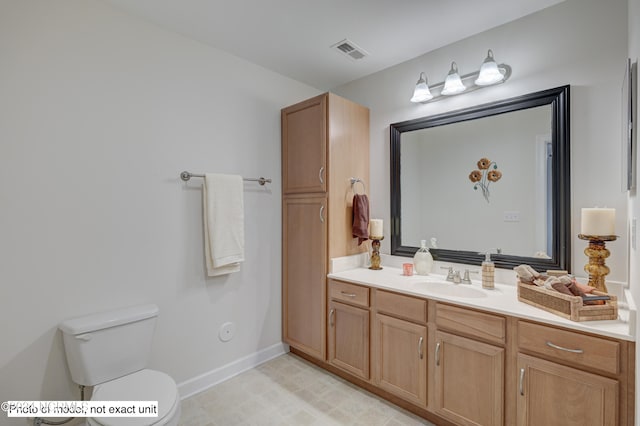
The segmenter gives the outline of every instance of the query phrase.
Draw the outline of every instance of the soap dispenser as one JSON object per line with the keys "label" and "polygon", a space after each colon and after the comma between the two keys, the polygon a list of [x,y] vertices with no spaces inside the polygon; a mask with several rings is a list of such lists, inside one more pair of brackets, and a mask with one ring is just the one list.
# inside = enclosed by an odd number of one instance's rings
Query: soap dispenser
{"label": "soap dispenser", "polygon": [[433,264],[433,258],[429,250],[426,246],[426,240],[421,240],[421,246],[419,250],[415,253],[414,258],[414,268],[417,275],[427,275],[431,272]]}
{"label": "soap dispenser", "polygon": [[482,263],[482,287],[485,289],[494,289],[495,285],[495,266],[490,257],[490,253],[486,251],[485,255],[485,259]]}

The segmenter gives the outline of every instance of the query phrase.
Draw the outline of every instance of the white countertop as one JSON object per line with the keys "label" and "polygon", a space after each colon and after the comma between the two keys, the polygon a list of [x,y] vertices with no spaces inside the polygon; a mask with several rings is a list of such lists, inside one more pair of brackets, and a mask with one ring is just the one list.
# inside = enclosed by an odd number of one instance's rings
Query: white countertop
{"label": "white countertop", "polygon": [[[629,341],[635,341],[634,321],[635,315],[635,307],[631,311],[619,308],[619,320],[610,320],[575,322],[561,317],[519,301],[517,297],[517,287],[514,285],[496,284],[493,290],[483,290],[480,280],[472,279],[472,284],[454,284],[446,281],[444,275],[431,274],[427,276],[404,276],[401,269],[384,265],[383,270],[372,270],[365,267],[358,267],[328,274],[329,278],[431,299],[466,307],[479,309],[520,318],[533,320],[549,324]],[[472,287],[470,297],[460,297],[455,295],[458,286],[463,287]],[[452,291],[437,291],[438,288]],[[453,286],[445,289],[444,285]],[[629,306],[636,306],[630,301]],[[460,287],[461,292],[466,291]]]}

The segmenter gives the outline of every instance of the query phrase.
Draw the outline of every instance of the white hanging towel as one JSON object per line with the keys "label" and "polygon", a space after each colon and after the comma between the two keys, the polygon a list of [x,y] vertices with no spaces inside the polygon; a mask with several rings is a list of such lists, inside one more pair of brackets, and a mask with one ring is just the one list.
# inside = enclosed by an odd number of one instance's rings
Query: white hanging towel
{"label": "white hanging towel", "polygon": [[235,175],[213,174],[205,174],[203,187],[204,227],[205,253],[208,276],[217,276],[240,271],[240,263],[244,261],[244,218],[243,195],[243,180],[241,176]]}

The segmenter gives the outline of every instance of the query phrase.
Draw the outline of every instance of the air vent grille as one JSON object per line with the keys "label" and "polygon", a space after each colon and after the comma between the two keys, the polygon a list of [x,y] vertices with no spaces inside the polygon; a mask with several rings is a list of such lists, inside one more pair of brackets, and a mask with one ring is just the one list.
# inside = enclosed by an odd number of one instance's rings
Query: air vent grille
{"label": "air vent grille", "polygon": [[341,53],[351,58],[351,59],[358,60],[368,56],[367,52],[348,39],[344,39],[330,47],[337,50]]}

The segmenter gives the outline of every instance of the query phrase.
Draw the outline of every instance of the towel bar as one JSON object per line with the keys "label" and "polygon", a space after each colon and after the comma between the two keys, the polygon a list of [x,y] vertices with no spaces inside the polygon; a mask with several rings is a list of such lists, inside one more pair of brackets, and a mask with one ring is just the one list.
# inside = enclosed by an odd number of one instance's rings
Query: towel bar
{"label": "towel bar", "polygon": [[[181,171],[180,178],[184,181],[189,181],[191,177],[198,177],[203,178],[206,176],[203,174],[199,174],[191,173],[187,171],[183,171],[182,173]],[[259,178],[243,178],[244,181],[255,181],[259,183],[259,184],[263,186],[267,183],[271,183],[273,179],[261,177]]]}

